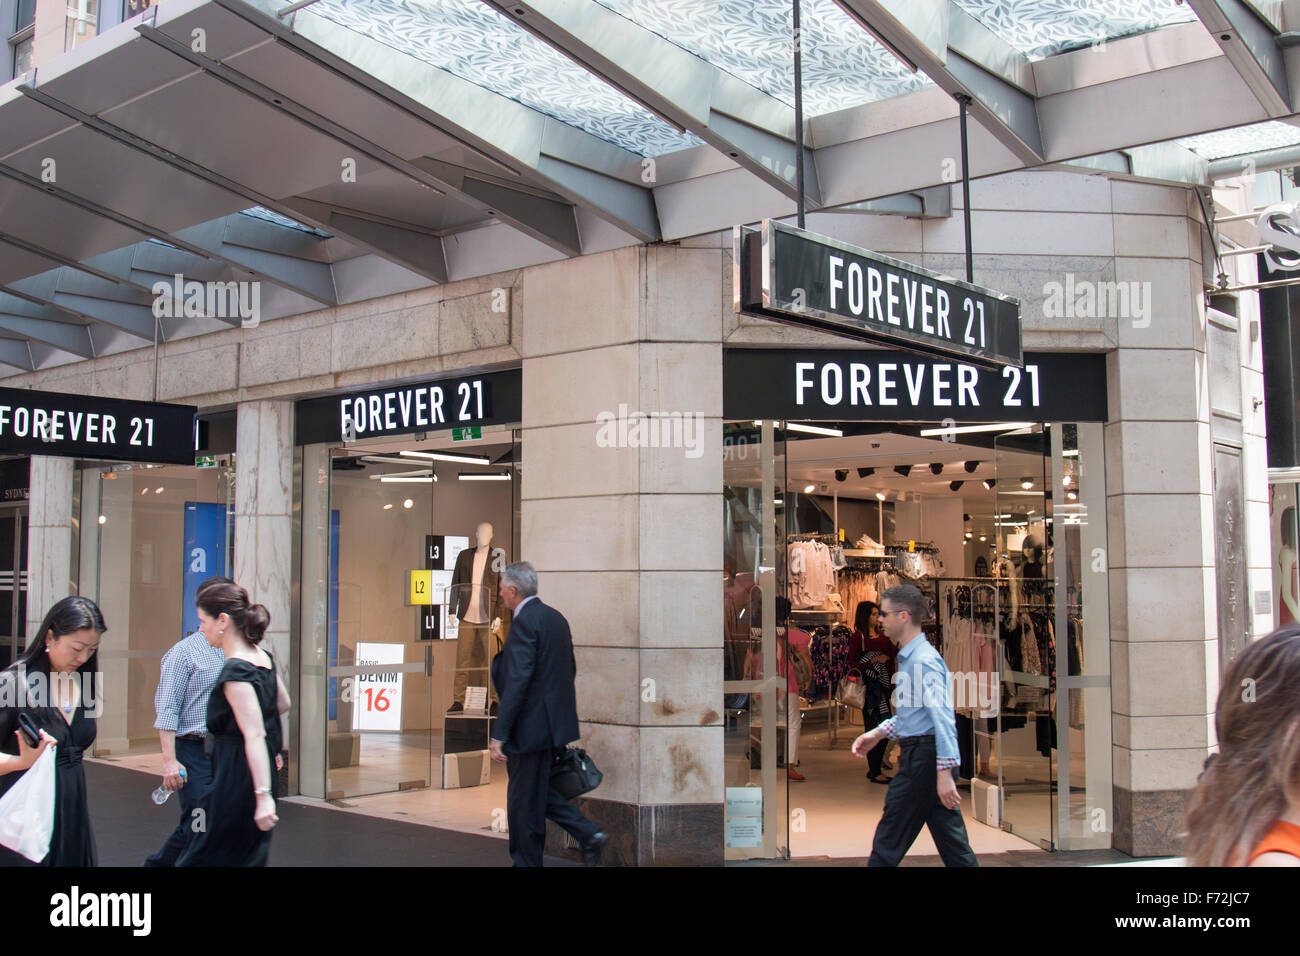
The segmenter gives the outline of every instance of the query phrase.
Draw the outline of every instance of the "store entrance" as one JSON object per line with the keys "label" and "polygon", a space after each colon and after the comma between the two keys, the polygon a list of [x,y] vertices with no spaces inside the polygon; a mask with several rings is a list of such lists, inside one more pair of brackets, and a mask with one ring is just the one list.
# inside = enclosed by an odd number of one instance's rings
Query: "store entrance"
{"label": "store entrance", "polygon": [[[505,781],[485,756],[495,705],[487,664],[507,635],[508,618],[498,606],[497,575],[517,552],[517,440],[510,429],[485,430],[481,440],[454,442],[449,434],[423,441],[410,436],[334,447],[308,446],[304,451],[304,475],[328,476],[325,482],[304,481],[301,762],[299,785],[303,795],[337,799],[415,789],[482,787]],[[308,667],[312,654],[322,657],[325,667]]]}
{"label": "store entrance", "polygon": [[[787,806],[789,855],[866,858],[898,758],[896,745],[869,762],[850,754],[852,741],[887,715],[880,702],[894,695],[892,647],[869,629],[882,593],[893,584],[912,582],[928,600],[925,634],[943,655],[950,671],[960,749],[962,809],[976,855],[1023,849],[1108,846],[1110,809],[1108,643],[1105,565],[1104,480],[1100,424],[1012,423],[1008,424],[817,422],[775,424],[786,479],[772,502],[783,539],[770,564],[772,585],[791,605],[787,643],[807,634],[812,678],[789,701],[781,726],[786,759],[779,781],[763,781],[755,771],[747,785],[765,790],[764,800]],[[729,529],[745,493],[758,502],[757,477],[730,463],[736,448],[724,447],[728,469],[726,504]],[[762,637],[735,624],[742,605],[727,590],[727,663],[742,659],[736,642]],[[938,853],[924,830],[912,850],[914,856]],[[737,423],[728,428],[757,432],[759,423]],[[737,804],[728,778],[728,812]],[[726,588],[734,587],[734,571],[728,566]],[[876,693],[858,695],[874,680]]]}

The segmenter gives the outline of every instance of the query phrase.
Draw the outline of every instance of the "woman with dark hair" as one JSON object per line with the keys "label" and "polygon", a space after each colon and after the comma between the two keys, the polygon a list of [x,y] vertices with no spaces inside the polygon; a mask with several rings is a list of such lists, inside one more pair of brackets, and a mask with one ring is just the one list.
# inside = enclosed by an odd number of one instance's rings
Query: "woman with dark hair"
{"label": "woman with dark hair", "polygon": [[[102,707],[97,651],[106,626],[97,604],[77,595],[62,599],[49,610],[22,657],[0,674],[0,795],[7,791],[51,744],[56,745],[55,814],[49,852],[39,865],[88,867],[97,865],[97,854],[89,817],[82,754],[96,740],[96,718]],[[30,747],[18,730],[19,714],[27,714],[42,734],[39,747]],[[0,865],[31,865],[24,857],[0,846]]]}
{"label": "woman with dark hair", "polygon": [[289,710],[290,700],[270,654],[259,646],[270,620],[269,611],[261,604],[251,604],[246,590],[234,583],[219,583],[203,588],[196,597],[201,632],[210,645],[222,647],[226,660],[208,701],[207,726],[212,743],[212,785],[196,812],[203,825],[176,862],[176,866],[265,866],[268,858],[271,831],[278,819],[273,795],[273,768],[281,747],[280,715]]}
{"label": "woman with dark hair", "polygon": [[1188,806],[1186,856],[1191,866],[1300,866],[1300,624],[1279,629],[1249,645],[1231,665],[1219,692],[1215,725],[1220,752],[1210,758]]}
{"label": "woman with dark hair", "polygon": [[[870,601],[860,601],[855,612],[855,628],[850,645],[850,659],[860,669],[866,690],[866,699],[863,709],[864,729],[873,727],[892,716],[889,701],[892,690],[892,679],[896,665],[897,648],[880,630],[878,605]],[[885,753],[890,741],[882,739],[868,754],[867,779],[874,783],[887,784],[890,780],[882,775]]]}

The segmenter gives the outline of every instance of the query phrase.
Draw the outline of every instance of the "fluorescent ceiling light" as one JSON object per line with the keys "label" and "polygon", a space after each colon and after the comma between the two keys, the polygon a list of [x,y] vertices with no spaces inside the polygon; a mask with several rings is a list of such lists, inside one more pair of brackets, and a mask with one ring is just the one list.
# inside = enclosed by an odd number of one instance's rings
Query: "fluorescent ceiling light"
{"label": "fluorescent ceiling light", "polygon": [[[358,459],[365,463],[380,463],[404,465],[410,467],[418,463],[412,461],[408,458],[392,456],[374,455],[363,455]],[[421,466],[426,468],[432,466]]]}
{"label": "fluorescent ceiling light", "polygon": [[802,424],[788,423],[786,426],[788,430],[839,438],[844,436],[842,430]]}
{"label": "fluorescent ceiling light", "polygon": [[435,482],[432,476],[419,477],[397,476],[382,476],[377,479],[384,483],[412,483],[431,484]]}
{"label": "fluorescent ceiling light", "polygon": [[509,481],[513,477],[508,473],[486,473],[482,474],[474,473],[458,473],[458,479],[464,481]]}
{"label": "fluorescent ceiling light", "polygon": [[1030,427],[1035,423],[1029,422],[1020,422],[1018,423],[1007,423],[930,428],[921,430],[919,434],[924,437],[997,431],[1011,431]]}
{"label": "fluorescent ceiling light", "polygon": [[409,451],[403,450],[399,455],[409,458],[417,458],[466,464],[490,464],[491,460],[488,456],[471,455],[454,453]]}
{"label": "fluorescent ceiling light", "polygon": [[436,476],[433,476],[429,470],[415,470],[399,472],[393,472],[382,474],[368,476],[370,480],[386,481],[407,478],[413,478],[426,479],[430,481],[436,481]]}

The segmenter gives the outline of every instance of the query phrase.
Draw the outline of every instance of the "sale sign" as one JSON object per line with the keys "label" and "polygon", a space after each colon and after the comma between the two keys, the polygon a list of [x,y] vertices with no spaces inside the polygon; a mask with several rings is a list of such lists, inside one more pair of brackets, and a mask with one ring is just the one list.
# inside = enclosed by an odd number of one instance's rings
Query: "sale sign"
{"label": "sale sign", "polygon": [[[357,688],[354,704],[356,711],[355,729],[363,731],[401,731],[403,673],[395,670],[391,672],[363,673],[357,676]],[[404,661],[404,644],[359,642],[356,647],[356,663],[358,667],[372,667],[386,665],[401,665]]]}

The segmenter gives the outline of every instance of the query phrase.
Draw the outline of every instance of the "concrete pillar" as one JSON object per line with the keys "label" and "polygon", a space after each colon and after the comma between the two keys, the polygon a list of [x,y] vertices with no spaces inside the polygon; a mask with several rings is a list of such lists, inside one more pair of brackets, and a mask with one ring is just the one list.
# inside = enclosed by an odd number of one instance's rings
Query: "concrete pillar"
{"label": "concrete pillar", "polygon": [[278,672],[288,687],[291,683],[290,608],[292,561],[292,529],[293,403],[286,401],[256,401],[239,404],[237,416],[236,464],[236,504],[234,550],[234,579],[248,591],[252,601],[267,606],[271,620],[263,645],[276,657]]}
{"label": "concrete pillar", "polygon": [[[626,865],[723,862],[722,594],[721,325],[723,258],[719,250],[650,247],[623,250],[547,266],[528,273],[523,287],[524,329],[522,475],[522,555],[539,569],[540,597],[567,616],[574,636],[582,741],[606,774],[601,788],[580,804],[613,837],[606,859]],[[604,447],[618,432],[617,418],[635,413],[680,412],[691,423],[673,447]],[[563,845],[555,830],[547,849]],[[615,419],[602,436],[600,421]]]}
{"label": "concrete pillar", "polygon": [[36,633],[46,613],[55,602],[73,593],[72,562],[75,537],[72,508],[74,460],[34,455],[30,460],[28,551],[27,634],[29,639]]}
{"label": "concrete pillar", "polygon": [[1111,420],[1106,427],[1107,502],[1110,564],[1115,848],[1136,856],[1178,854],[1186,801],[1211,744],[1217,669],[1215,548],[1210,414],[1204,309],[1200,294],[1200,266],[1185,259],[1121,259],[1116,270],[1126,280],[1150,282],[1151,315],[1119,323],[1120,349],[1108,357]]}

